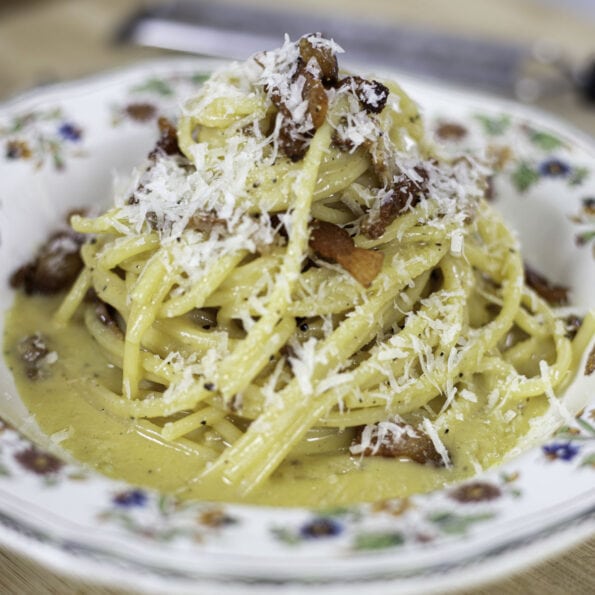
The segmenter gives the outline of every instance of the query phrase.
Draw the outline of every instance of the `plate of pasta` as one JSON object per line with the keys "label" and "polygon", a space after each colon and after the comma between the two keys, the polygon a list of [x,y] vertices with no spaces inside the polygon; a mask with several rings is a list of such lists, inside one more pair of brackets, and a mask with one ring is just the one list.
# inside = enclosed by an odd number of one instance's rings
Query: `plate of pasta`
{"label": "plate of pasta", "polygon": [[591,535],[595,457],[595,145],[570,127],[529,108],[392,73],[355,73],[339,68],[342,47],[314,33],[239,63],[170,59],[30,93],[0,109],[0,214],[3,350],[0,378],[0,540],[55,568],[146,590],[258,592],[314,588],[330,592],[360,583],[373,592],[407,592],[467,585],[529,562]]}

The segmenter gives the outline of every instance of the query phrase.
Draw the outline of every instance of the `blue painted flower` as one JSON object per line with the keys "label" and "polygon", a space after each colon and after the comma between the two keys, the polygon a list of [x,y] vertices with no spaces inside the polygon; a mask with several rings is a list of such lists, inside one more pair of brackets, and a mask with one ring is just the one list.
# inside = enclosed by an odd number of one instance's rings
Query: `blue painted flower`
{"label": "blue painted flower", "polygon": [[74,124],[67,122],[65,122],[60,125],[58,132],[63,139],[75,142],[79,141],[82,135],[82,131],[79,127]]}
{"label": "blue painted flower", "polygon": [[145,492],[139,489],[132,489],[117,493],[112,500],[118,506],[127,508],[132,507],[142,507],[147,501],[147,496]]}
{"label": "blue painted flower", "polygon": [[571,167],[565,162],[559,159],[555,158],[551,158],[544,161],[539,165],[538,169],[540,174],[544,176],[555,177],[565,177],[571,173]]}
{"label": "blue painted flower", "polygon": [[343,531],[343,525],[332,518],[324,517],[317,517],[306,523],[300,528],[300,535],[305,538],[312,539],[324,537],[330,537],[338,535]]}
{"label": "blue painted flower", "polygon": [[570,461],[579,453],[579,447],[569,442],[562,443],[560,442],[556,442],[543,446],[543,451],[546,457],[551,460],[557,460]]}

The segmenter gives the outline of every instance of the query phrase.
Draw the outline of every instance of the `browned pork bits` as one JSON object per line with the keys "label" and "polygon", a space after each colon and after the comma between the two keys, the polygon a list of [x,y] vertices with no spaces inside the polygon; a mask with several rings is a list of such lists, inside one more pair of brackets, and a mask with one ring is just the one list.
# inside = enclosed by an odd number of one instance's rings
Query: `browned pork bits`
{"label": "browned pork bits", "polygon": [[566,305],[568,302],[568,295],[569,289],[565,286],[554,284],[527,264],[525,262],[525,282],[530,287],[542,298],[551,305],[556,306]]}
{"label": "browned pork bits", "polygon": [[84,237],[69,230],[54,232],[48,240],[39,250],[34,260],[16,270],[10,278],[10,285],[14,288],[23,288],[27,294],[39,293],[44,294],[53,294],[69,288],[75,280],[84,266],[79,253]]}
{"label": "browned pork bits", "polygon": [[295,162],[300,161],[306,154],[310,140],[316,131],[324,122],[328,109],[328,96],[325,89],[335,85],[338,77],[338,66],[336,58],[330,49],[317,46],[309,40],[313,37],[321,37],[317,34],[313,36],[306,36],[301,38],[299,42],[299,55],[296,69],[291,82],[295,83],[301,76],[304,80],[302,91],[302,99],[307,101],[307,114],[311,122],[311,127],[304,129],[304,123],[294,120],[290,111],[278,89],[272,89],[268,90],[271,100],[281,115],[281,126],[279,132],[279,146],[286,156]]}
{"label": "browned pork bits", "polygon": [[163,153],[167,155],[171,155],[182,154],[179,148],[177,136],[177,130],[175,125],[165,117],[162,116],[158,118],[158,126],[160,134],[155,147],[149,154],[149,159],[155,159],[158,155]]}
{"label": "browned pork bits", "polygon": [[42,369],[44,361],[50,352],[47,346],[46,339],[39,332],[26,337],[18,343],[17,348],[18,354],[24,365],[26,376],[32,380],[38,380],[42,375]]}
{"label": "browned pork bits", "polygon": [[368,287],[380,272],[382,267],[384,256],[382,252],[356,247],[353,240],[347,231],[337,225],[325,221],[313,220],[311,227],[309,245],[319,256],[337,263],[350,273],[363,286]]}
{"label": "browned pork bits", "polygon": [[389,194],[382,200],[378,209],[370,211],[361,223],[361,232],[371,239],[377,239],[385,233],[386,229],[397,217],[407,205],[414,206],[418,204],[427,190],[428,173],[422,165],[413,168],[421,180],[416,181],[404,174],[398,175],[389,186]]}
{"label": "browned pork bits", "polygon": [[[384,440],[378,444],[378,436],[373,437],[369,446],[364,449],[363,456],[377,456],[388,458],[408,459],[420,464],[426,464],[437,467],[443,467],[445,464],[443,459],[436,449],[433,442],[427,434],[418,429],[411,433],[405,432],[389,441]],[[356,429],[356,434],[353,444],[361,444],[362,434],[366,426],[361,426]],[[397,422],[397,425],[405,429],[408,425],[402,422]]]}

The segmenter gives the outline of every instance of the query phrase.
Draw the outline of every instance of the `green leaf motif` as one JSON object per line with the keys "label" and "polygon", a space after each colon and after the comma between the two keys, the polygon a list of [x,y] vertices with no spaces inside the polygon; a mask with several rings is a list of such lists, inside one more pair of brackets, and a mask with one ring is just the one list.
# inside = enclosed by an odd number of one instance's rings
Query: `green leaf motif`
{"label": "green leaf motif", "polygon": [[161,493],[157,501],[157,507],[160,513],[163,517],[168,516],[175,507],[170,496]]}
{"label": "green leaf motif", "polygon": [[589,422],[585,419],[581,418],[577,418],[577,424],[582,427],[581,428],[592,436],[595,437],[595,426],[594,426]]}
{"label": "green leaf motif", "polygon": [[190,79],[193,84],[202,84],[211,77],[210,76],[210,75],[203,73],[193,73],[195,74],[191,75]]}
{"label": "green leaf motif", "polygon": [[276,539],[288,545],[295,545],[300,543],[301,539],[300,535],[291,531],[284,527],[275,527],[271,529],[271,532]]}
{"label": "green leaf motif", "polygon": [[565,144],[558,138],[552,134],[540,131],[529,129],[529,138],[532,143],[541,149],[545,151],[552,151],[561,147]]}
{"label": "green leaf motif", "polygon": [[85,481],[89,479],[89,476],[85,470],[78,470],[78,469],[71,472],[67,475],[67,479],[73,481]]}
{"label": "green leaf motif", "polygon": [[575,167],[572,171],[568,179],[569,186],[577,186],[581,185],[588,176],[589,176],[590,172],[588,168],[584,167]]}
{"label": "green leaf motif", "polygon": [[595,468],[595,453],[593,453],[583,458],[580,464],[581,467],[589,467]]}
{"label": "green leaf motif", "polygon": [[428,518],[429,521],[438,526],[442,533],[450,535],[460,535],[466,533],[470,526],[476,523],[488,520],[494,518],[495,514],[491,512],[473,515],[461,515],[447,511],[432,513]]}
{"label": "green leaf motif", "polygon": [[532,185],[538,181],[540,177],[538,172],[526,162],[521,162],[511,175],[511,179],[516,189],[521,193],[527,191]]}
{"label": "green leaf motif", "polygon": [[144,93],[142,92],[153,93],[163,96],[170,96],[174,94],[172,87],[162,79],[155,78],[151,78],[145,82],[132,88],[131,91],[134,93]]}
{"label": "green leaf motif", "polygon": [[360,519],[362,515],[361,510],[356,507],[340,506],[332,507],[320,509],[316,509],[316,514],[322,517],[337,518],[348,518],[355,521]]}
{"label": "green leaf motif", "polygon": [[591,231],[587,231],[576,235],[576,242],[578,246],[584,246],[591,242],[591,241],[595,241],[595,230]]}
{"label": "green leaf motif", "polygon": [[379,550],[403,545],[405,542],[405,538],[403,534],[399,532],[368,532],[356,535],[353,547],[357,550]]}
{"label": "green leaf motif", "polygon": [[490,136],[495,136],[502,135],[509,127],[511,123],[511,119],[509,115],[493,116],[489,116],[478,114],[475,117],[483,127],[485,133]]}

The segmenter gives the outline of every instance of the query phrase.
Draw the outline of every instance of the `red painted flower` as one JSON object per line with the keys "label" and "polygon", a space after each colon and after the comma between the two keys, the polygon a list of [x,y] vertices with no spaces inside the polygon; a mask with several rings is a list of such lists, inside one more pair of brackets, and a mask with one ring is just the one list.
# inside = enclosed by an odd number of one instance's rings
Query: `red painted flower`
{"label": "red painted flower", "polygon": [[449,496],[455,500],[462,503],[473,503],[493,500],[501,496],[501,491],[499,487],[493,484],[486,482],[478,481],[462,485],[450,492]]}
{"label": "red painted flower", "polygon": [[467,128],[461,124],[457,122],[449,121],[442,121],[438,126],[436,130],[436,134],[440,139],[445,140],[453,140],[457,141],[460,140],[466,136],[468,132]]}
{"label": "red painted flower", "polygon": [[5,154],[7,159],[15,160],[18,159],[28,159],[32,156],[32,152],[29,146],[25,141],[17,140],[11,140],[6,142],[6,150]]}
{"label": "red painted flower", "polygon": [[145,122],[155,117],[157,111],[156,107],[152,104],[148,103],[132,103],[127,105],[124,110],[127,115],[132,119],[139,122]]}
{"label": "red painted flower", "polygon": [[51,454],[41,450],[32,445],[28,448],[15,454],[15,459],[26,469],[40,475],[47,475],[58,472],[62,468],[64,464],[61,460]]}
{"label": "red painted flower", "polygon": [[216,528],[233,524],[237,521],[234,518],[228,515],[223,508],[212,508],[201,512],[198,518],[199,523],[207,527]]}

